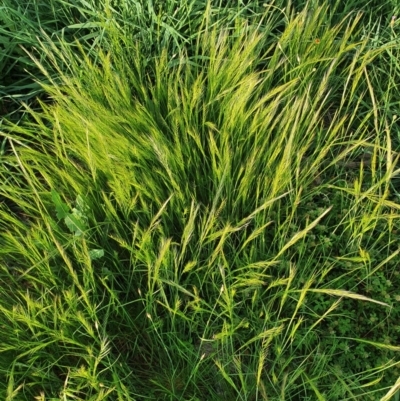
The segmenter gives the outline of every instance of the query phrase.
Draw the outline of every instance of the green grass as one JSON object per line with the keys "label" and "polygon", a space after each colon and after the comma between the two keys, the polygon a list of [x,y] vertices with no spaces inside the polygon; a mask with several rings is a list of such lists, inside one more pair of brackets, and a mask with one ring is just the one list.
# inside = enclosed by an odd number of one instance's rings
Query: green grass
{"label": "green grass", "polygon": [[[144,2],[71,3],[75,7],[53,0],[47,8],[28,15],[26,25],[43,29],[17,70],[30,66],[32,70],[4,87],[3,102],[18,102],[2,122],[0,141],[0,398],[7,400],[293,400],[395,400],[399,399],[400,347],[399,196],[398,55],[398,22],[374,18],[373,12],[391,10],[392,3],[372,5],[370,14],[357,14],[364,1],[339,15],[340,2],[333,9],[315,2],[267,5],[234,3],[166,2],[162,9]],[[63,27],[74,24],[83,34],[62,37]],[[9,4],[0,12],[3,19],[17,11]],[[26,92],[24,81],[37,80]],[[11,48],[5,64],[17,54]],[[91,25],[82,25],[86,15]],[[57,35],[49,35],[56,25]]]}

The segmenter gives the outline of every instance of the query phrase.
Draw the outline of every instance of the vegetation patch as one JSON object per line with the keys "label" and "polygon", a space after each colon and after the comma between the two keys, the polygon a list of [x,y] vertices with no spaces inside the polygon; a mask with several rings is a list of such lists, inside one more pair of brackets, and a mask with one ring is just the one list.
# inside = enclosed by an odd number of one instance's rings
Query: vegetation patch
{"label": "vegetation patch", "polygon": [[[371,12],[359,13],[365,2],[353,2],[343,13],[339,6],[313,2],[299,4],[167,1],[163,6],[141,1],[65,2],[49,1],[54,8],[28,6],[23,10],[7,3],[0,11],[0,19],[9,23],[0,29],[0,38],[17,38],[10,16],[32,28],[31,41],[14,50],[9,39],[0,41],[10,51],[0,62],[7,73],[1,86],[0,173],[0,398],[7,400],[309,400],[398,400],[400,363],[399,182],[400,135],[398,121],[398,27],[390,2],[371,5]],[[377,24],[374,14],[383,16]]]}

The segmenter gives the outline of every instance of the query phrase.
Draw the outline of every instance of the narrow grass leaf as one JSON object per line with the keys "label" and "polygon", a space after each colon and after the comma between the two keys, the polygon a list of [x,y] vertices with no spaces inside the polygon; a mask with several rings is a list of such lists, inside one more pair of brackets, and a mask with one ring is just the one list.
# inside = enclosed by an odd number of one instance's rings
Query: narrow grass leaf
{"label": "narrow grass leaf", "polygon": [[[353,299],[366,301],[378,304],[384,306],[390,307],[391,306],[384,302],[378,301],[360,294],[354,293],[350,291],[343,290],[329,289],[308,289],[309,292],[322,293],[324,293],[330,295],[342,297],[345,297]],[[300,289],[296,291],[300,292]]]}

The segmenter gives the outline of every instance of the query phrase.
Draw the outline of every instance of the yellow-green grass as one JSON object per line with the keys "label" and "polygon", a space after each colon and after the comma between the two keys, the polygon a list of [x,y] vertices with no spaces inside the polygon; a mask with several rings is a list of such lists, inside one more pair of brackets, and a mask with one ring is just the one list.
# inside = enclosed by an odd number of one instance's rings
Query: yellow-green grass
{"label": "yellow-green grass", "polygon": [[[40,49],[55,75],[37,59],[32,59],[49,82],[42,85],[51,102],[42,103],[39,112],[27,107],[28,119],[22,124],[8,123],[1,133],[10,147],[0,163],[0,261],[2,285],[0,307],[0,398],[10,400],[34,399],[43,400],[359,400],[395,397],[398,386],[399,316],[398,300],[399,208],[395,179],[398,173],[397,125],[389,109],[395,92],[397,43],[394,30],[386,30],[394,39],[377,43],[364,34],[359,15],[351,15],[335,26],[326,25],[327,7],[305,8],[300,14],[286,13],[271,4],[258,20],[238,16],[235,29],[211,24],[212,7],[205,11],[192,47],[179,49],[173,58],[166,49],[152,59],[144,57],[143,43],[132,40],[112,21],[107,28],[108,46],[98,50],[96,61],[77,43],[78,52],[65,43],[43,38]],[[286,23],[279,37],[267,34],[281,28],[282,14]]]}

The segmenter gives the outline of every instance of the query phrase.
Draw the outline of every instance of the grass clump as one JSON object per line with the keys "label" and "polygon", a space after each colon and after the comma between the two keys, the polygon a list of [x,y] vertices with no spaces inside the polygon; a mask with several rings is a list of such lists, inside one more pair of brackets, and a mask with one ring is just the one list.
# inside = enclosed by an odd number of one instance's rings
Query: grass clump
{"label": "grass clump", "polygon": [[[372,45],[368,37],[361,38],[360,16],[352,16],[331,27],[324,24],[327,7],[305,8],[297,15],[288,12],[282,29],[282,11],[270,5],[258,19],[236,18],[236,26],[212,26],[210,6],[204,14],[191,46],[179,48],[174,58],[166,50],[152,58],[143,57],[147,46],[140,41],[132,41],[116,23],[107,27],[108,46],[98,51],[95,62],[81,45],[79,53],[64,42],[40,41],[41,50],[53,72],[34,60],[48,83],[42,85],[52,104],[41,103],[40,112],[27,107],[29,118],[24,124],[8,123],[2,134],[12,150],[1,155],[0,176],[3,183],[0,193],[1,328],[0,394],[3,399],[156,400],[315,400],[389,399],[398,389],[398,312],[396,292],[400,285],[397,270],[399,221],[395,179],[398,172],[395,119],[388,119],[389,109],[378,107],[378,99],[392,99],[377,82],[381,59],[389,55],[392,65],[391,75],[396,75],[395,42]],[[386,82],[395,92],[393,77]],[[283,31],[279,37],[265,33]],[[67,59],[70,71],[63,71]]]}

